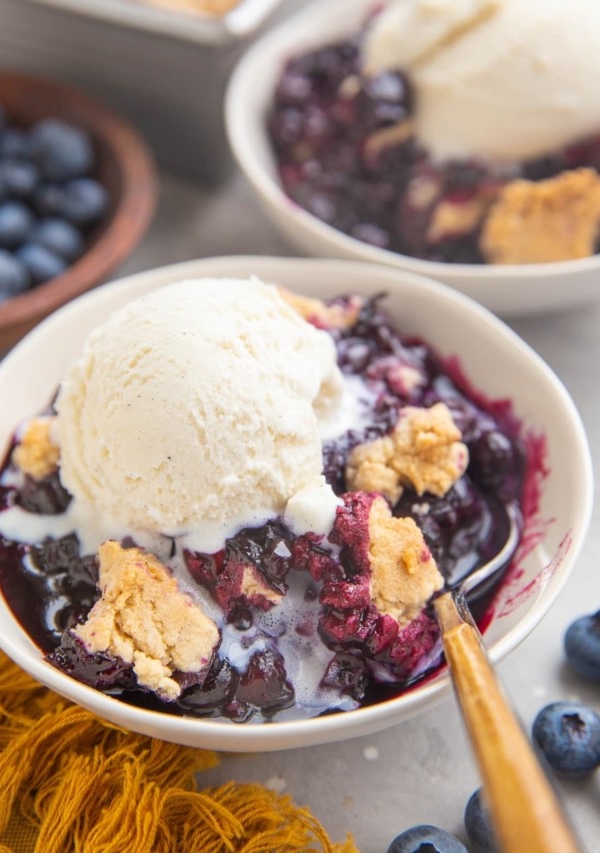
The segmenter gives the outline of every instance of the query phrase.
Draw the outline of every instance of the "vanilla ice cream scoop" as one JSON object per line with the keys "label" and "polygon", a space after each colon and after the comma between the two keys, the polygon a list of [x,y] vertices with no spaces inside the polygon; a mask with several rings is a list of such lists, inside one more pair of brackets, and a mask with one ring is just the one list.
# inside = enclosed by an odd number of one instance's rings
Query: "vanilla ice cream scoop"
{"label": "vanilla ice cream scoop", "polygon": [[282,300],[275,288],[258,280],[217,280],[186,281],[166,286],[125,306],[89,336],[82,356],[70,367],[61,385],[56,405],[61,480],[77,501],[130,529],[170,535],[192,535],[195,549],[211,552],[219,550],[227,538],[243,526],[257,525],[283,513],[292,497],[314,490],[320,495],[322,512],[331,514],[324,526],[330,526],[339,500],[323,482],[321,428],[326,422],[328,430],[342,394],[342,381],[331,336],[306,322]]}
{"label": "vanilla ice cream scoop", "polygon": [[479,157],[507,162],[545,155],[600,129],[600,3],[593,0],[443,0],[393,0],[375,17],[365,33],[362,60],[367,74],[402,68],[409,72],[416,94],[415,129],[418,137],[433,156],[440,159]]}

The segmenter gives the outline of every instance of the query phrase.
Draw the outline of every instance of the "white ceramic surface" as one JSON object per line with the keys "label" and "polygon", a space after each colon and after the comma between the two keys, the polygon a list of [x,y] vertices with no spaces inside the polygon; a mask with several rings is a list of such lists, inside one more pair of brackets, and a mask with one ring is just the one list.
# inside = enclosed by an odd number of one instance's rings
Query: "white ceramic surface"
{"label": "white ceramic surface", "polygon": [[[388,267],[339,261],[249,257],[235,257],[198,260],[141,273],[97,289],[65,306],[37,327],[0,364],[0,447],[5,451],[17,422],[46,406],[69,361],[79,352],[87,332],[125,302],[166,283],[184,278],[255,275],[313,296],[330,296],[351,291],[369,294],[388,292],[387,305],[402,331],[416,334],[433,344],[441,356],[456,357],[469,381],[491,399],[510,399],[527,435],[545,437],[544,469],[548,472],[540,483],[539,506],[527,529],[526,542],[498,595],[485,638],[495,662],[512,650],[532,631],[555,600],[567,580],[587,531],[592,505],[592,471],[587,441],[577,410],[561,382],[533,350],[492,314],[449,288],[410,273]],[[0,647],[29,673],[49,687],[103,717],[132,730],[182,744],[239,752],[267,751],[324,743],[376,732],[418,714],[447,696],[451,686],[446,672],[392,700],[368,708],[312,720],[255,725],[176,717],[132,708],[75,681],[43,661],[40,653],[13,617],[4,600],[0,598]]]}
{"label": "white ceramic surface", "polygon": [[240,60],[230,80],[226,96],[225,117],[229,141],[235,157],[273,223],[295,247],[305,253],[322,257],[347,258],[388,264],[432,277],[475,299],[494,312],[505,317],[554,311],[600,298],[600,255],[578,260],[544,264],[494,266],[438,263],[416,259],[367,245],[327,225],[289,200],[279,185],[274,159],[266,133],[265,116],[276,82],[287,59],[318,46],[337,41],[356,32],[370,9],[377,4],[375,0],[317,0],[258,39]]}

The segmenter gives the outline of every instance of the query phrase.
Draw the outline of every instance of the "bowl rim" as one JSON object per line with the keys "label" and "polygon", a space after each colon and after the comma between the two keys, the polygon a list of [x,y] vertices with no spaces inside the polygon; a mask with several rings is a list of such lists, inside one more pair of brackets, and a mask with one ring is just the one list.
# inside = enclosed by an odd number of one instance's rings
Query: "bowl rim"
{"label": "bowl rim", "polygon": [[[170,281],[196,277],[247,276],[252,272],[264,279],[277,281],[277,270],[300,271],[308,279],[334,270],[389,280],[401,278],[410,289],[418,288],[445,306],[461,306],[513,347],[545,377],[562,403],[577,441],[574,446],[581,477],[578,499],[581,509],[571,530],[574,544],[526,615],[501,638],[488,647],[490,659],[497,662],[521,643],[534,629],[552,606],[570,575],[586,535],[592,512],[593,481],[590,451],[581,418],[565,386],[543,359],[510,327],[474,300],[432,279],[385,265],[376,265],[346,260],[241,255],[208,258],[167,265],[128,276],[97,288],[65,305],[43,321],[19,342],[0,364],[0,375],[12,369],[13,362],[27,363],[30,350],[38,349],[78,317],[117,299],[112,308]],[[414,715],[416,709],[425,710],[440,702],[450,694],[452,686],[448,671],[444,670],[434,681],[422,683],[394,698],[363,708],[318,718],[289,721],[276,721],[267,725],[249,724],[237,725],[226,721],[175,716],[133,707],[76,681],[45,662],[34,645],[25,658],[12,637],[0,632],[0,647],[32,676],[60,694],[111,721],[135,731],[179,743],[228,751],[272,751],[347,739],[386,728]],[[16,626],[18,636],[28,638],[0,595],[0,620],[4,612]]]}
{"label": "bowl rim", "polygon": [[[277,177],[275,168],[271,171],[255,156],[251,136],[246,130],[251,126],[270,149],[264,117],[250,111],[247,96],[255,78],[254,69],[279,62],[282,68],[285,56],[290,56],[289,45],[298,24],[318,19],[320,10],[329,9],[345,10],[344,0],[313,0],[308,6],[297,11],[262,35],[245,51],[233,70],[226,90],[224,111],[227,137],[234,156],[242,170],[255,189],[277,209],[295,217],[308,233],[344,251],[346,257],[353,253],[356,258],[403,268],[425,276],[444,278],[448,282],[461,279],[470,282],[484,276],[493,281],[518,276],[522,278],[559,277],[600,268],[600,254],[569,260],[527,264],[481,264],[447,263],[422,259],[363,243],[326,223],[304,209],[286,195]],[[376,5],[372,0],[360,0],[361,8]],[[315,45],[328,44],[317,36],[310,42]]]}
{"label": "bowl rim", "polygon": [[0,335],[19,325],[36,322],[65,303],[93,288],[130,255],[149,227],[157,206],[158,176],[153,153],[136,128],[119,113],[106,103],[76,86],[54,79],[43,79],[34,75],[7,69],[0,69],[0,78],[22,85],[36,87],[66,99],[72,107],[72,112],[83,115],[82,125],[113,153],[119,167],[125,160],[129,167],[120,170],[122,185],[119,196],[103,231],[88,249],[62,274],[24,293],[0,303]]}

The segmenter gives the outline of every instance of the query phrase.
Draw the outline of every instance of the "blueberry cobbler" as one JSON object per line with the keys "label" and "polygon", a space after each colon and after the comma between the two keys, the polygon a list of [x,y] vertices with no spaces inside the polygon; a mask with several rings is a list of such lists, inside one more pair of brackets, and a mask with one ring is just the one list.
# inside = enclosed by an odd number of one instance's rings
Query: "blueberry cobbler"
{"label": "blueberry cobbler", "polygon": [[[297,520],[303,484],[280,513],[259,523],[235,523],[219,547],[201,551],[194,536],[150,534],[139,527],[89,538],[97,519],[81,511],[62,480],[70,482],[65,432],[56,425],[67,412],[59,394],[56,406],[20,425],[1,471],[0,580],[5,597],[21,624],[51,664],[81,682],[130,703],[175,714],[255,722],[309,717],[352,709],[394,696],[441,664],[441,644],[430,601],[447,581],[454,583],[499,550],[506,537],[506,505],[519,503],[524,475],[525,455],[517,424],[507,406],[488,405],[463,383],[424,341],[405,336],[395,328],[385,310],[385,297],[344,296],[325,302],[278,289],[281,315],[317,330],[320,342],[331,346],[344,400],[343,428],[322,439],[320,468],[324,478]],[[324,528],[309,518],[325,491],[332,494],[332,511]]]}
{"label": "blueberry cobbler", "polygon": [[574,9],[563,3],[523,3],[518,0],[474,0],[468,4],[443,0],[391,0],[377,5],[354,36],[290,57],[280,74],[266,120],[282,188],[290,199],[328,225],[369,245],[417,258],[450,263],[520,264],[581,258],[598,252],[600,228],[600,62],[600,9],[588,0],[579,0]]}

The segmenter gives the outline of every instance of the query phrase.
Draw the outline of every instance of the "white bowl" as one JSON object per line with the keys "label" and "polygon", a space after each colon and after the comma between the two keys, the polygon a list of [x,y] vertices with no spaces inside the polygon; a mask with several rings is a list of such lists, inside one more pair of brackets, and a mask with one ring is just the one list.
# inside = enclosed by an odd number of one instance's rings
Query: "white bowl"
{"label": "white bowl", "polygon": [[[401,330],[429,341],[442,356],[457,359],[467,379],[490,399],[510,399],[527,435],[536,437],[535,444],[545,449],[544,476],[538,479],[539,495],[535,515],[529,520],[522,547],[497,596],[485,636],[493,661],[502,658],[531,632],[555,600],[566,581],[580,549],[589,522],[592,500],[591,462],[585,434],[577,412],[566,390],[545,363],[509,328],[489,312],[449,288],[407,272],[376,265],[328,260],[239,257],[200,260],[145,272],[99,288],[63,307],[28,334],[0,364],[0,447],[7,448],[17,422],[46,407],[68,363],[79,353],[86,334],[123,303],[169,282],[194,277],[247,276],[251,274],[313,296],[328,297],[351,291],[369,294],[388,292],[386,304]],[[316,744],[372,733],[420,713],[448,695],[451,685],[446,671],[391,700],[357,710],[309,720],[274,722],[266,725],[185,718],[135,708],[81,684],[44,661],[41,654],[0,597],[0,647],[25,670],[52,689],[110,721],[135,731],[190,746],[245,752],[273,750]]]}
{"label": "white bowl", "polygon": [[291,201],[282,190],[266,129],[265,115],[271,102],[275,86],[286,60],[316,47],[340,40],[357,32],[369,11],[377,4],[377,0],[319,0],[258,39],[238,63],[230,79],[226,95],[225,114],[227,133],[234,156],[273,223],[297,249],[310,255],[378,262],[430,276],[473,298],[496,313],[505,316],[548,312],[600,298],[600,256],[554,263],[522,265],[449,264],[422,260],[370,246],[329,226]]}

